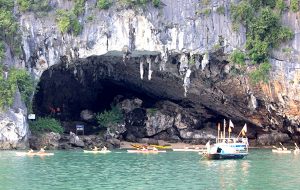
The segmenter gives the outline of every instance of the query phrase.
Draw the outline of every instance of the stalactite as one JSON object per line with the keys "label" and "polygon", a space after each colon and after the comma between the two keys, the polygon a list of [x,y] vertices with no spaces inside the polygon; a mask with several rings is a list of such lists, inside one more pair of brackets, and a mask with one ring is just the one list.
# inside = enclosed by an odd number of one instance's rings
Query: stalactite
{"label": "stalactite", "polygon": [[202,72],[204,70],[206,66],[209,62],[209,54],[207,53],[205,53],[202,61],[201,64]]}
{"label": "stalactite", "polygon": [[184,88],[184,96],[186,97],[187,96],[188,88],[190,85],[190,76],[192,71],[190,70],[192,69],[188,69],[185,74],[183,86]]}
{"label": "stalactite", "polygon": [[182,54],[180,58],[180,64],[179,71],[180,75],[184,75],[188,68],[188,59],[186,55],[184,54]]}
{"label": "stalactite", "polygon": [[141,80],[143,80],[144,70],[143,66],[144,64],[144,58],[141,58],[140,63],[140,76]]}
{"label": "stalactite", "polygon": [[151,68],[151,63],[152,61],[150,56],[148,56],[146,60],[148,64],[148,80],[151,80],[151,78],[153,71]]}

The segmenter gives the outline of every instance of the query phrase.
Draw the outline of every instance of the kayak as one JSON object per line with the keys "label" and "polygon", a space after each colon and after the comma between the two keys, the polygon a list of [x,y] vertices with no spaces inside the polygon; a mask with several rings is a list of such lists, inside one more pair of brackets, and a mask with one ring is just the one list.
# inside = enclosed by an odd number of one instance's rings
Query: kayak
{"label": "kayak", "polygon": [[109,153],[112,151],[108,150],[101,150],[97,151],[91,150],[83,150],[85,154],[86,153]]}
{"label": "kayak", "polygon": [[173,147],[170,145],[151,145],[149,146],[154,147],[158,149],[170,149]]}
{"label": "kayak", "polygon": [[293,151],[289,150],[284,150],[272,149],[272,152],[277,153],[290,153]]}
{"label": "kayak", "polygon": [[53,153],[40,153],[36,152],[32,153],[24,152],[16,152],[16,155],[19,156],[52,156],[55,154]]}
{"label": "kayak", "polygon": [[159,151],[153,150],[127,150],[128,153],[158,153],[167,152],[164,150],[157,150]]}
{"label": "kayak", "polygon": [[137,148],[143,148],[143,147],[147,148],[149,146],[147,145],[134,144],[130,144],[132,147]]}

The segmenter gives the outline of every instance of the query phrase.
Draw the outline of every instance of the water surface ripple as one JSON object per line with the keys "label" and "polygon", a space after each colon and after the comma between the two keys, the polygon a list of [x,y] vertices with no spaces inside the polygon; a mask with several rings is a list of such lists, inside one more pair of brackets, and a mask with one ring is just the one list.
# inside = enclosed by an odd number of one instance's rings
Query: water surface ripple
{"label": "water surface ripple", "polygon": [[162,189],[166,190],[183,189],[195,190],[202,189],[262,189],[266,190],[285,189],[299,189],[300,183],[300,155],[287,154],[283,155],[271,153],[271,150],[250,150],[250,154],[246,159],[240,160],[231,160],[215,161],[201,160],[201,156],[193,152],[170,152],[153,155],[130,154],[123,151],[117,150],[109,154],[85,154],[80,151],[56,151],[54,156],[45,157],[43,158],[39,157],[17,156],[14,151],[4,151],[0,152],[0,190],[46,190],[59,189],[63,190],[70,189],[74,190],[91,189],[118,189],[143,190]]}

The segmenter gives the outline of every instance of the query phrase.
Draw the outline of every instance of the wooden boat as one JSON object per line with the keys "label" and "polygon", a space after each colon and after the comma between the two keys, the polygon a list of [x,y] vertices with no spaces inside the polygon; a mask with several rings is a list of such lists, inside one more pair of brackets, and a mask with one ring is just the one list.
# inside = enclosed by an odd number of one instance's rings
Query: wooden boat
{"label": "wooden boat", "polygon": [[104,154],[112,152],[109,150],[97,150],[99,151],[91,150],[83,150],[85,154],[86,153],[94,153],[95,154],[100,153]]}
{"label": "wooden boat", "polygon": [[16,152],[16,155],[19,156],[52,156],[55,154],[53,153],[41,153],[35,152],[31,153],[27,152]]}
{"label": "wooden boat", "polygon": [[127,150],[128,153],[144,153],[142,154],[155,153],[153,154],[158,153],[163,153],[167,151],[163,150],[149,150],[145,149],[147,150]]}
{"label": "wooden boat", "polygon": [[198,152],[203,155],[203,158],[216,160],[223,159],[242,159],[248,155],[248,139],[246,138],[220,138],[216,141],[219,142],[215,144],[211,147],[207,147],[207,151],[203,152],[204,153]]}

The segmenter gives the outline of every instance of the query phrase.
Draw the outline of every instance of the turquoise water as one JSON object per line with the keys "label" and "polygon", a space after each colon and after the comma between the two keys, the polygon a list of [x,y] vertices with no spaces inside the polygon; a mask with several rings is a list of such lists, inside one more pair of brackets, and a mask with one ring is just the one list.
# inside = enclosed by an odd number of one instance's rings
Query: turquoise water
{"label": "turquoise water", "polygon": [[109,154],[84,154],[83,152],[65,151],[56,151],[54,156],[51,156],[42,158],[38,157],[16,156],[15,151],[4,151],[0,152],[0,190],[33,190],[72,189],[76,190],[89,189],[128,189],[132,190],[149,189],[214,189],[262,189],[266,190],[271,189],[300,189],[300,155],[287,154],[283,155],[272,153],[271,150],[250,150],[250,154],[246,159],[240,160],[229,160],[215,161],[201,160],[201,156],[193,152],[170,152],[153,155],[146,155],[129,153],[117,150]]}

